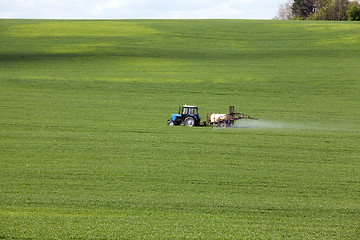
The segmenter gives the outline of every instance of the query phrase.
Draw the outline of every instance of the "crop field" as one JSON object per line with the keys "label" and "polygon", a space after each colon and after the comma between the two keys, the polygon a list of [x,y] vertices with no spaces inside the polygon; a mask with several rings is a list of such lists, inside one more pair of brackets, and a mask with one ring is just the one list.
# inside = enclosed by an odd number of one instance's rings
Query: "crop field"
{"label": "crop field", "polygon": [[[0,21],[0,239],[309,239],[360,239],[360,25],[353,22],[258,21],[254,20],[77,20],[4,20]],[[181,104],[197,105],[202,119],[210,112],[227,113],[229,105],[234,105],[236,111],[259,118],[258,122],[244,121],[229,129],[198,127],[167,126],[167,121]]]}

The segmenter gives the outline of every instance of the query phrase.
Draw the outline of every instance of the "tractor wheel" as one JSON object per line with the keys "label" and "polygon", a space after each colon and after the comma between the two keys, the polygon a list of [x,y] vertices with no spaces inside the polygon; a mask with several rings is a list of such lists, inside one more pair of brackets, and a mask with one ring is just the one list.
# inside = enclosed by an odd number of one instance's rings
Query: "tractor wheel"
{"label": "tractor wheel", "polygon": [[219,127],[224,128],[227,126],[226,122],[222,121],[223,122],[219,122],[218,125]]}
{"label": "tractor wheel", "polygon": [[171,120],[169,121],[168,122],[169,127],[170,126],[174,126],[174,122]]}
{"label": "tractor wheel", "polygon": [[192,117],[187,117],[184,122],[184,125],[189,127],[193,127],[195,124],[195,119]]}

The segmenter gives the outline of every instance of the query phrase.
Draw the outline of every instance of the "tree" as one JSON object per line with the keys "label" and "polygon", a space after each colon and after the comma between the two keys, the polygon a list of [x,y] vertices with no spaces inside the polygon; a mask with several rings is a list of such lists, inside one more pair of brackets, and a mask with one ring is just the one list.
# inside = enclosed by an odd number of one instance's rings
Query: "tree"
{"label": "tree", "polygon": [[276,17],[277,20],[290,20],[292,17],[292,8],[293,0],[288,0],[288,1],[280,5],[277,16]]}
{"label": "tree", "polygon": [[329,6],[332,1],[333,0],[316,0],[315,3],[315,12],[311,17],[312,20],[328,20],[328,16]]}
{"label": "tree", "polygon": [[349,8],[347,12],[348,20],[353,21],[360,21],[360,5],[357,1],[353,1],[349,3]]}
{"label": "tree", "polygon": [[287,0],[287,2],[280,5],[276,19],[286,20],[290,19],[315,20],[328,20],[343,21],[347,20],[356,21],[360,21],[360,0],[299,0]]}
{"label": "tree", "polygon": [[315,12],[315,0],[294,0],[293,4],[292,5],[292,12],[295,17],[301,19],[305,19],[311,15]]}
{"label": "tree", "polygon": [[331,3],[333,1],[331,0],[315,0],[315,4],[314,2],[315,8],[316,10],[315,11],[319,10],[325,7]]}
{"label": "tree", "polygon": [[328,14],[329,14],[327,20],[332,20],[343,21],[347,20],[348,16],[347,18],[348,3],[349,4],[348,0],[333,0],[331,4],[329,5]]}

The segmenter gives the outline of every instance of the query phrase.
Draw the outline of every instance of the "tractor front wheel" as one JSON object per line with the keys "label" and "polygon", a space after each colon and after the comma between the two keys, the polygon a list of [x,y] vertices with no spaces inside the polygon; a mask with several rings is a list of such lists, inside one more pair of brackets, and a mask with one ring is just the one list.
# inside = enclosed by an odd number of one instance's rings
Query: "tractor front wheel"
{"label": "tractor front wheel", "polygon": [[191,117],[187,117],[184,122],[184,125],[189,127],[193,127],[195,124],[195,119]]}
{"label": "tractor front wheel", "polygon": [[169,126],[174,126],[174,122],[171,120],[169,120],[168,123]]}

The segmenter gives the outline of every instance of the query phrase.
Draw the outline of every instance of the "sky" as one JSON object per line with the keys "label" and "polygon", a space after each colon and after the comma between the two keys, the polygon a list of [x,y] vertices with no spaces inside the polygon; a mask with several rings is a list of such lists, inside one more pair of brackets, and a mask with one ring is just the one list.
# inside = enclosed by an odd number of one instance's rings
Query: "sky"
{"label": "sky", "polygon": [[48,19],[271,19],[275,17],[280,5],[286,0],[0,0],[0,18]]}

